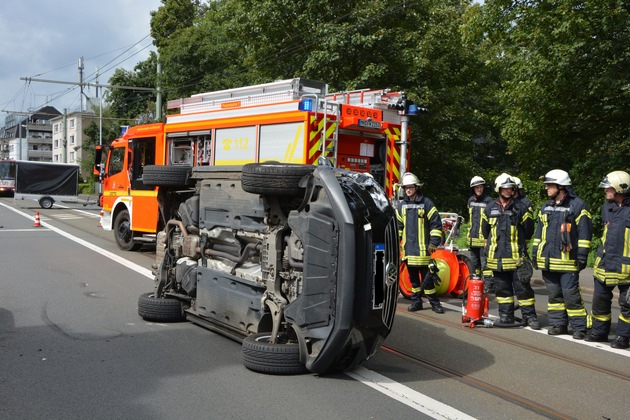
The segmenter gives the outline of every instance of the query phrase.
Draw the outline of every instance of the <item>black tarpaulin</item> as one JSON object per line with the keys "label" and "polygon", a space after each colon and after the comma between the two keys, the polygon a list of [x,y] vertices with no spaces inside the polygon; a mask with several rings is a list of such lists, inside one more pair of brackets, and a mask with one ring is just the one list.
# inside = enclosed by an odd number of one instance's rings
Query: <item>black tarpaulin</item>
{"label": "black tarpaulin", "polygon": [[78,178],[79,166],[62,164],[31,162],[18,162],[15,192],[22,194],[61,195],[74,196],[78,195]]}

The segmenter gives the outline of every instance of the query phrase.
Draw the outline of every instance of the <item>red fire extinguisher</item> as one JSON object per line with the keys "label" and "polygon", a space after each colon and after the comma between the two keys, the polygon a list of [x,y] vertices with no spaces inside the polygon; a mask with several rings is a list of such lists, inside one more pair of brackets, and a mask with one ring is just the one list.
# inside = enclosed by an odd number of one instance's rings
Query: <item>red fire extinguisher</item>
{"label": "red fire extinguisher", "polygon": [[462,323],[469,323],[470,328],[472,328],[484,318],[488,318],[488,312],[489,302],[484,290],[484,281],[478,275],[473,275],[468,281],[468,286],[462,305]]}

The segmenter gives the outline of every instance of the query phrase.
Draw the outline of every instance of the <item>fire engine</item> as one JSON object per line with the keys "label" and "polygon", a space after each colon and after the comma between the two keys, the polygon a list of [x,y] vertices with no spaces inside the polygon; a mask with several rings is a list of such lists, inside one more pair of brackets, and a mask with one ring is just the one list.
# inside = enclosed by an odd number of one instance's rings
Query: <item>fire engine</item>
{"label": "fire engine", "polygon": [[190,187],[189,179],[192,167],[201,166],[218,167],[275,161],[280,163],[316,165],[321,157],[335,167],[371,175],[391,197],[408,160],[408,118],[418,109],[403,93],[386,90],[363,90],[329,93],[326,83],[296,78],[269,83],[200,94],[168,102],[168,109],[177,113],[167,115],[165,123],[140,125],[129,128],[111,144],[102,166],[102,150],[97,150],[95,173],[100,174],[102,183],[101,224],[105,230],[113,230],[117,245],[123,250],[136,250],[149,241],[154,242],[157,233],[165,227],[169,217],[163,209],[168,203],[159,203],[159,186],[144,181],[147,173],[159,178],[161,186]]}

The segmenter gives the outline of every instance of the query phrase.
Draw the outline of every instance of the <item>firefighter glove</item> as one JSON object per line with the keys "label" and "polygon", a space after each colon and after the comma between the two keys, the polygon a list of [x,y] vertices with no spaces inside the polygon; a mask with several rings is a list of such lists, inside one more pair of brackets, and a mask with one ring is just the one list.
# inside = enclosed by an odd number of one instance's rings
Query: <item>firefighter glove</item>
{"label": "firefighter glove", "polygon": [[436,274],[440,271],[434,259],[430,259],[428,267],[429,267],[429,271],[434,274]]}
{"label": "firefighter glove", "polygon": [[578,271],[582,271],[583,269],[587,267],[587,261],[583,259],[578,259],[577,262]]}
{"label": "firefighter glove", "polygon": [[531,262],[529,259],[521,258],[521,263],[518,267],[516,271],[517,276],[519,280],[524,284],[529,284],[533,274],[533,267]]}
{"label": "firefighter glove", "polygon": [[439,287],[441,285],[442,281],[438,274],[432,272],[433,283],[435,287]]}

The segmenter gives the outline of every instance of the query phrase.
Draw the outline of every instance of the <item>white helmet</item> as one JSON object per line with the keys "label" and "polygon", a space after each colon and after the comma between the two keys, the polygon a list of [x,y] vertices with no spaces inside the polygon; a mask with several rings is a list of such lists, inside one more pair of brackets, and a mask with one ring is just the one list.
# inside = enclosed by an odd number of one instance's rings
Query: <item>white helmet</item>
{"label": "white helmet", "polygon": [[515,188],[516,184],[513,178],[509,174],[503,173],[496,178],[494,188],[495,186],[495,192],[499,193],[500,189],[503,188]]}
{"label": "white helmet", "polygon": [[621,194],[625,194],[630,192],[630,176],[627,172],[623,171],[616,171],[609,173],[599,185],[600,188],[614,188],[615,192]]}
{"label": "white helmet", "polygon": [[548,172],[545,176],[543,180],[543,184],[556,184],[560,186],[571,186],[571,180],[569,175],[566,171],[559,169],[555,169]]}
{"label": "white helmet", "polygon": [[478,176],[474,176],[471,180],[470,183],[470,187],[472,188],[479,185],[483,185],[486,183],[484,179],[482,177]]}
{"label": "white helmet", "polygon": [[515,188],[522,189],[523,187],[523,185],[519,177],[513,176],[512,179],[513,179],[515,184]]}
{"label": "white helmet", "polygon": [[417,176],[412,173],[408,172],[404,174],[403,175],[403,176],[400,183],[402,186],[415,185],[421,188],[423,184],[420,181]]}

